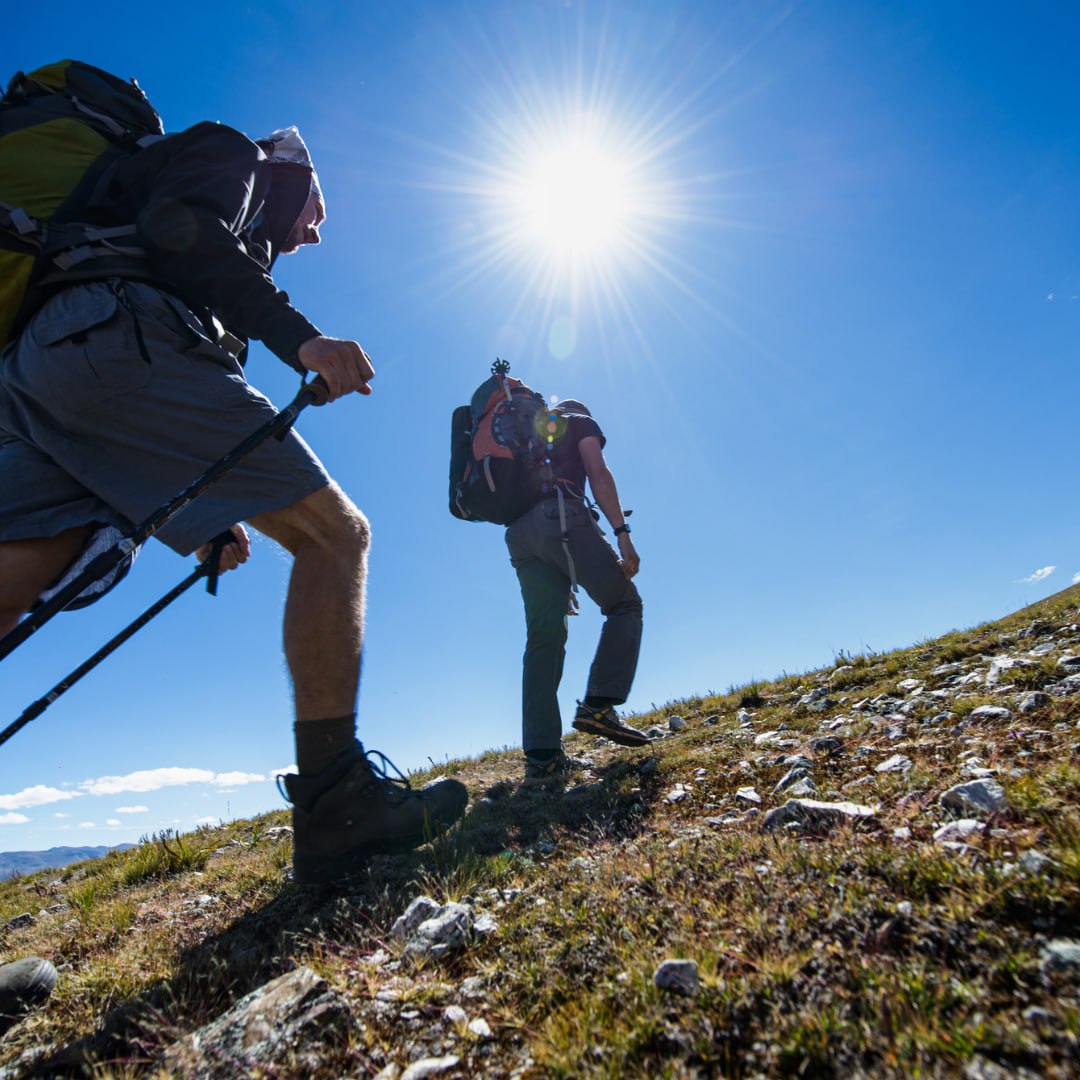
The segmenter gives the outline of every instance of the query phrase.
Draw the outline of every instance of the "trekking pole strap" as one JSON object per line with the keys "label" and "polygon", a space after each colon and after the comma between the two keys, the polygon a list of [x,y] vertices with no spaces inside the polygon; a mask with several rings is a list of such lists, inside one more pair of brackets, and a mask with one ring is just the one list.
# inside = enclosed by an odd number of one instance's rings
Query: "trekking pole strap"
{"label": "trekking pole strap", "polygon": [[561,532],[561,540],[567,562],[572,592],[576,593],[578,589],[575,566],[569,543],[569,535],[565,511],[565,498],[561,484],[556,484],[556,491]]}
{"label": "trekking pole strap", "polygon": [[288,431],[304,408],[310,405],[321,405],[328,400],[327,388],[320,377],[304,384],[294,400],[198,477],[186,488],[153,513],[130,533],[96,558],[64,588],[26,617],[12,630],[0,640],[0,662],[4,659],[56,614],[68,606],[85,588],[117,566],[132,549],[141,545],[252,451],[268,439]]}

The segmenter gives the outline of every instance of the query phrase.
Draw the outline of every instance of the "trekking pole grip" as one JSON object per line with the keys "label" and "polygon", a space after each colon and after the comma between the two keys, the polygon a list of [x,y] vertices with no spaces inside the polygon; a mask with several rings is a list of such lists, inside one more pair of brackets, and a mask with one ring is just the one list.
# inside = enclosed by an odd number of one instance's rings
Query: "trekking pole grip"
{"label": "trekking pole grip", "polygon": [[317,375],[313,380],[304,384],[300,393],[308,398],[303,404],[310,404],[317,407],[326,404],[329,400],[329,390],[321,375]]}

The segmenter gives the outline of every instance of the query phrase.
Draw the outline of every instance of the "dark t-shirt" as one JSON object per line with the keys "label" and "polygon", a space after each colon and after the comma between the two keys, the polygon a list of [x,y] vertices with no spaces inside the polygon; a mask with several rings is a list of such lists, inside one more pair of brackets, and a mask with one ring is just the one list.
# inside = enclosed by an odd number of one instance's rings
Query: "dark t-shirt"
{"label": "dark t-shirt", "polygon": [[567,481],[574,494],[584,495],[586,474],[579,450],[579,443],[584,438],[592,436],[599,438],[602,448],[607,440],[593,417],[577,413],[559,414],[556,409],[554,424],[556,431],[548,433],[553,436],[551,459],[554,475],[558,479]]}

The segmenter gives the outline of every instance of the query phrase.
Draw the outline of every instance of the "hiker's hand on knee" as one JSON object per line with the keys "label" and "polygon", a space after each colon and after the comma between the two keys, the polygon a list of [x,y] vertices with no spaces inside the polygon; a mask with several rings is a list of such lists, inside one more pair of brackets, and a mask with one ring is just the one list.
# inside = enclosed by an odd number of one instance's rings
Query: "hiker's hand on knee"
{"label": "hiker's hand on knee", "polygon": [[307,340],[298,348],[298,358],[305,368],[321,376],[327,385],[331,401],[351,392],[370,394],[371,390],[368,384],[375,374],[369,357],[357,342],[319,336]]}
{"label": "hiker's hand on knee", "polygon": [[[227,544],[222,549],[219,564],[219,571],[223,572],[235,569],[249,559],[251,549],[250,538],[244,526],[239,523],[229,528],[235,540]],[[210,556],[213,544],[209,543],[197,548],[196,557],[200,563],[205,562]]]}

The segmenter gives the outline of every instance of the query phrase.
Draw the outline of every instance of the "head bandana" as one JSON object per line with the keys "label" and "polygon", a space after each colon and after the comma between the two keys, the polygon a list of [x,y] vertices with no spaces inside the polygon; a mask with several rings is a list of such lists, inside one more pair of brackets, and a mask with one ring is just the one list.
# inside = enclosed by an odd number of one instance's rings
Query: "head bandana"
{"label": "head bandana", "polygon": [[271,164],[285,162],[297,164],[307,167],[311,172],[312,191],[316,194],[320,202],[324,202],[317,174],[314,168],[310,154],[296,126],[290,126],[284,129],[280,129],[257,141],[265,149]]}

